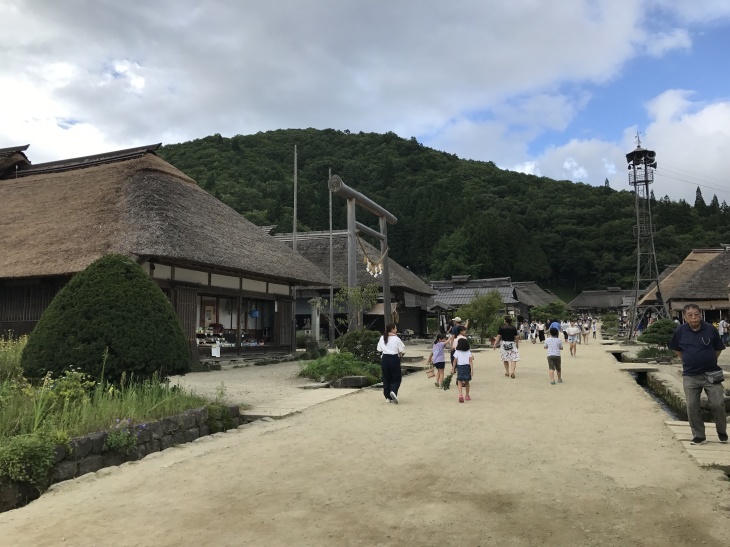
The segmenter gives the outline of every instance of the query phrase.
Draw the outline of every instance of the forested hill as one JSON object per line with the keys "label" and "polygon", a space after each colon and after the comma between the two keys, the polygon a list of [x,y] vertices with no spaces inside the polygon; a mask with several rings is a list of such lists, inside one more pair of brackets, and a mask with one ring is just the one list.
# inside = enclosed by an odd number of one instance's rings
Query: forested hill
{"label": "forested hill", "polygon": [[[298,218],[300,230],[328,230],[328,170],[399,217],[396,225],[388,228],[391,257],[423,277],[435,279],[463,273],[481,277],[511,276],[513,280],[532,280],[579,289],[632,286],[635,267],[634,199],[625,176],[618,175],[606,188],[501,170],[494,163],[466,160],[422,146],[415,138],[403,139],[392,133],[380,134],[308,129],[282,130],[225,138],[218,135],[160,148],[159,155],[196,180],[206,190],[259,225],[278,225],[279,231],[292,231],[294,144],[298,152]],[[694,207],[682,200],[674,202],[666,198],[654,201],[652,210],[657,231],[655,239],[659,268],[681,261],[690,249],[730,242],[730,207],[714,198],[707,205],[699,192]],[[335,230],[346,227],[344,199],[333,197]],[[358,208],[358,221],[375,226],[374,216]]]}

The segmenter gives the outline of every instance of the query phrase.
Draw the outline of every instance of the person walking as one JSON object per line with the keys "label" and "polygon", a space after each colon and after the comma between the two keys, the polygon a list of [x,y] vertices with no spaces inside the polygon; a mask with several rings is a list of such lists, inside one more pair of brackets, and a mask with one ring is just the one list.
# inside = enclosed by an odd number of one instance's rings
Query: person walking
{"label": "person walking", "polygon": [[537,326],[537,330],[540,343],[544,342],[545,338],[545,323],[541,320],[539,320]]}
{"label": "person walking", "polygon": [[377,347],[377,351],[382,352],[381,362],[383,386],[383,392],[387,402],[398,404],[398,392],[402,380],[401,361],[401,357],[404,353],[405,347],[403,343],[397,335],[397,328],[394,323],[390,323],[385,326],[384,332],[379,341]]}
{"label": "person walking", "polygon": [[596,339],[597,335],[597,320],[593,320],[592,325],[591,323],[592,337],[594,339]]}
{"label": "person walking", "polygon": [[442,387],[445,369],[445,346],[446,338],[445,334],[439,333],[432,347],[432,351],[429,355],[427,363],[428,365],[433,364],[434,368],[436,369],[435,382],[436,387]]}
{"label": "person walking", "polygon": [[564,320],[561,323],[561,329],[563,333],[564,337],[564,339],[567,343],[568,339],[568,335],[567,330],[570,325],[568,321]]}
{"label": "person walking", "polygon": [[588,336],[590,332],[590,323],[587,319],[582,323],[581,330],[582,343],[587,345],[588,341]]}
{"label": "person walking", "polygon": [[683,367],[683,386],[686,400],[688,417],[693,437],[691,445],[700,445],[706,443],[705,425],[700,402],[702,390],[706,393],[720,443],[728,443],[727,420],[724,400],[723,375],[722,369],[718,365],[718,358],[724,347],[717,329],[703,320],[699,306],[695,304],[687,304],[683,309],[684,323],[675,329],[668,346],[681,358]]}
{"label": "person walking", "polygon": [[718,331],[721,337],[721,340],[724,346],[727,346],[729,341],[730,335],[730,324],[728,322],[726,317],[721,317],[719,324]]}
{"label": "person walking", "polygon": [[512,316],[504,316],[504,323],[499,329],[492,348],[496,349],[498,344],[500,346],[501,356],[505,369],[505,375],[515,379],[516,362],[520,360],[519,353],[519,338],[517,330],[512,324]]}
{"label": "person walking", "polygon": [[555,385],[555,375],[557,372],[557,379],[558,383],[562,383],[561,362],[561,351],[563,348],[563,343],[559,335],[559,331],[554,328],[550,330],[551,337],[544,342],[544,348],[547,349],[547,357],[550,381],[552,385]]}
{"label": "person walking", "polygon": [[570,321],[569,325],[566,330],[571,356],[576,357],[577,351],[577,344],[579,340],[580,336],[581,329],[576,325],[574,321]]}
{"label": "person walking", "polygon": [[[458,397],[458,402],[470,401],[470,382],[473,377],[473,363],[474,359],[470,347],[466,338],[463,338],[458,341],[452,365],[452,373],[456,373],[457,377]],[[465,398],[462,392],[462,387],[465,392]]]}

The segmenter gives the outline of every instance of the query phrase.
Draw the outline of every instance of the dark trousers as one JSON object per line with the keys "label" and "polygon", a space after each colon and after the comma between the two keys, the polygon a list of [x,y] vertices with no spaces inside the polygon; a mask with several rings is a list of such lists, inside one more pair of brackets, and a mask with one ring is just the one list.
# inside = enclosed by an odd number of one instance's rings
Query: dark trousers
{"label": "dark trousers", "polygon": [[383,385],[383,392],[386,399],[390,399],[390,393],[391,391],[397,395],[402,379],[402,374],[400,364],[400,357],[396,355],[390,355],[384,354],[381,361]]}

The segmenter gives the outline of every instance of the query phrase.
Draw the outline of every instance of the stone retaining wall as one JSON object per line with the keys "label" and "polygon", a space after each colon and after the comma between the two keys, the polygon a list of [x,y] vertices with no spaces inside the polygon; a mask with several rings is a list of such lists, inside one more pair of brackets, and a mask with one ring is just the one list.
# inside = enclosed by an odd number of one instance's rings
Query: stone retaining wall
{"label": "stone retaining wall", "polygon": [[189,410],[182,414],[131,426],[137,433],[137,446],[127,453],[105,450],[108,433],[103,431],[71,439],[68,446],[60,445],[55,447],[54,464],[45,483],[38,488],[29,484],[0,478],[0,512],[23,506],[40,496],[40,491],[45,490],[51,484],[85,475],[106,467],[120,465],[125,462],[140,460],[148,454],[193,441],[198,438],[239,426],[245,422],[237,405],[223,407],[224,413],[215,412],[215,417],[211,418],[208,407]]}

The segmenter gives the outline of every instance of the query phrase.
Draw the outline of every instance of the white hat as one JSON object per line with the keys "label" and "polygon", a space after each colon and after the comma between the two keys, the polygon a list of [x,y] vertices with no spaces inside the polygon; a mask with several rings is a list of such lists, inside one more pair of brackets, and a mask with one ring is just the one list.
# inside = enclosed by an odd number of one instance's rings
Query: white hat
{"label": "white hat", "polygon": [[455,317],[454,320],[456,322],[460,322],[463,320],[459,317]]}

